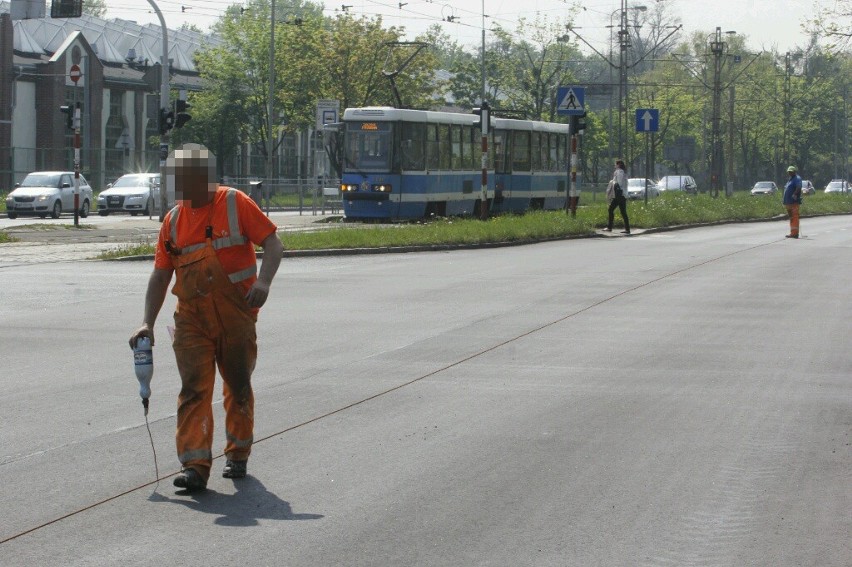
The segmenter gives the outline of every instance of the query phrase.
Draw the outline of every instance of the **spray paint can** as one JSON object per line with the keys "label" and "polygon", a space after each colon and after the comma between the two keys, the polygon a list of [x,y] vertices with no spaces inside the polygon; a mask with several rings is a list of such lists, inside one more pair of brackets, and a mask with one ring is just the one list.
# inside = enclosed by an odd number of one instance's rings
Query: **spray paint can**
{"label": "spray paint can", "polygon": [[150,384],[153,374],[153,362],[152,347],[150,338],[144,336],[137,339],[136,346],[133,350],[134,358],[134,366],[135,372],[140,388],[139,393],[147,416],[148,404],[151,393]]}

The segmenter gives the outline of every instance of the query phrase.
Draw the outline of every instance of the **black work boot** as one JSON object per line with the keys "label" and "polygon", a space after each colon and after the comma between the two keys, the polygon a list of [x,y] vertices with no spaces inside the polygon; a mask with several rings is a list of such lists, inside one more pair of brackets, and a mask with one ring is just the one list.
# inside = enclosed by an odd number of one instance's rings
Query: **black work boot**
{"label": "black work boot", "polygon": [[175,477],[173,482],[174,486],[181,488],[189,492],[205,490],[206,488],[206,482],[196,470],[190,467],[186,467]]}
{"label": "black work boot", "polygon": [[247,460],[240,461],[228,459],[223,470],[222,476],[225,478],[244,478],[247,473]]}

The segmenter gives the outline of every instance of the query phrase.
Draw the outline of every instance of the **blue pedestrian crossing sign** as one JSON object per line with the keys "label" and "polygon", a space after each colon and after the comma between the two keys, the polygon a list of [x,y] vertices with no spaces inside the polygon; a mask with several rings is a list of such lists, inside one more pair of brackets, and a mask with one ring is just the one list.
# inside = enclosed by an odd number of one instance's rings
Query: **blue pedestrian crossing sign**
{"label": "blue pedestrian crossing sign", "polygon": [[659,109],[636,109],[636,132],[657,132],[659,129]]}
{"label": "blue pedestrian crossing sign", "polygon": [[570,86],[558,87],[557,94],[557,114],[562,115],[577,115],[581,116],[585,113],[584,102],[584,87]]}

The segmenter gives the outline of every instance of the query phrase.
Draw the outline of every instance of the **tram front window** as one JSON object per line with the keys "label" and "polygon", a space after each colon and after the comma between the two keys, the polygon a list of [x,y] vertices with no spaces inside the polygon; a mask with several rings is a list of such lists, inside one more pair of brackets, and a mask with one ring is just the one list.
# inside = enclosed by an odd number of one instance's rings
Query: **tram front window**
{"label": "tram front window", "polygon": [[348,124],[346,133],[344,171],[389,171],[391,165],[392,127],[391,123],[373,122],[357,122]]}

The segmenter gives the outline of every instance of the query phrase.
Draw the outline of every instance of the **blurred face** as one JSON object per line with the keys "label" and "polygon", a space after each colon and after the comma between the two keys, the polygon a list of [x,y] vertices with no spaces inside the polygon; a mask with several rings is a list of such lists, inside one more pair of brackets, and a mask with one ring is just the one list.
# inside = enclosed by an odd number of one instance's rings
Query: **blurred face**
{"label": "blurred face", "polygon": [[193,208],[199,208],[212,203],[218,185],[215,181],[215,156],[206,149],[177,149],[173,157],[167,161],[167,176],[174,181],[176,199]]}
{"label": "blurred face", "polygon": [[191,165],[183,165],[175,168],[175,193],[176,199],[181,200],[188,201],[192,208],[199,208],[211,203],[218,186],[210,176],[207,168],[203,166]]}

